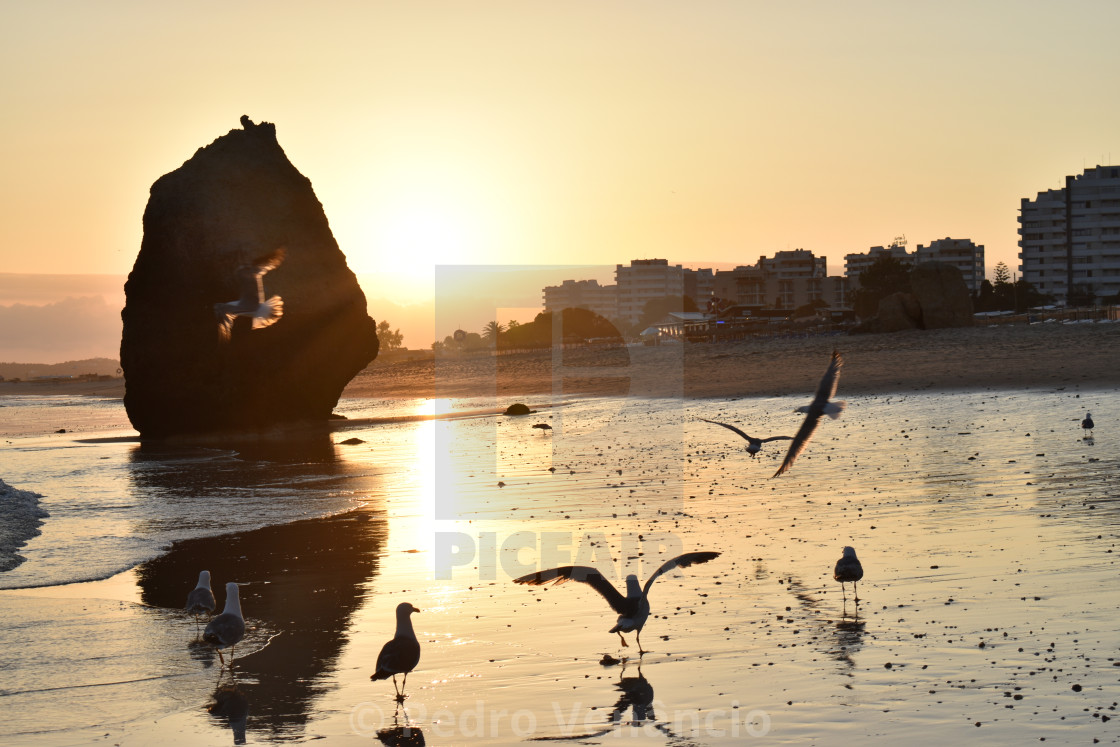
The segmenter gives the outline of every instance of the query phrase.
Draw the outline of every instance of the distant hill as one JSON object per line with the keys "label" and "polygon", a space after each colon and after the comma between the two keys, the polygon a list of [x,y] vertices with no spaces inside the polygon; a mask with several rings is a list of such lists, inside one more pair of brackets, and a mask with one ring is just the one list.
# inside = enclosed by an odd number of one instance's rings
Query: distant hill
{"label": "distant hill", "polygon": [[0,362],[0,377],[7,379],[19,378],[25,380],[43,376],[58,377],[71,376],[75,377],[85,374],[119,376],[118,372],[120,365],[118,360],[107,358],[92,358],[81,360],[50,364]]}

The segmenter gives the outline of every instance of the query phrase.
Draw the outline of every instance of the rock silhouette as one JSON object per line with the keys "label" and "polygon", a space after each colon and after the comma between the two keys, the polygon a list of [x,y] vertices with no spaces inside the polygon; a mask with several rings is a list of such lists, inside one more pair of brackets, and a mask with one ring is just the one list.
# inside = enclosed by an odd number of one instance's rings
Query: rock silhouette
{"label": "rock silhouette", "polygon": [[881,299],[876,316],[864,322],[852,330],[853,333],[876,333],[893,332],[912,329],[934,329],[973,326],[974,322],[971,297],[961,271],[954,265],[937,261],[928,261],[917,264],[910,272],[910,282],[912,293],[896,292]]}
{"label": "rock silhouette", "polygon": [[[365,297],[336,242],[309,180],[291,164],[277,141],[275,126],[241,117],[242,129],[235,129],[196,152],[191,159],[153,184],[143,220],[145,236],[125,289],[121,362],[126,382],[124,403],[131,422],[144,438],[237,431],[261,431],[287,424],[327,421],[346,383],[378,355],[376,323],[367,315]],[[245,315],[234,318],[225,335],[215,317],[215,305],[241,296],[243,268],[280,246],[285,248],[283,262],[267,273],[268,292],[283,298],[283,315],[264,328]]]}

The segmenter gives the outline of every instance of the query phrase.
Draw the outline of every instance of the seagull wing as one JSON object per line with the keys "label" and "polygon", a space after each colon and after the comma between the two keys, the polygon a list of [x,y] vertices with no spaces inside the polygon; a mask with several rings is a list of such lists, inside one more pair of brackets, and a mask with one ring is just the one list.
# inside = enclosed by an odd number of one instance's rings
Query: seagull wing
{"label": "seagull wing", "polygon": [[700,418],[702,421],[714,424],[719,425],[732,431],[749,441],[752,440],[750,436],[738,428],[729,424],[711,420]]}
{"label": "seagull wing", "polygon": [[651,586],[656,579],[663,574],[677,567],[685,568],[694,564],[705,563],[719,556],[720,552],[706,551],[700,551],[681,555],[666,562],[647,580],[643,589],[643,595],[647,595]]}
{"label": "seagull wing", "polygon": [[822,406],[834,397],[837,389],[840,372],[843,362],[842,356],[838,351],[834,350],[828,367],[820,382],[814,399],[813,404]]}
{"label": "seagull wing", "polygon": [[797,457],[805,448],[818,424],[821,414],[813,408],[806,416],[798,432],[794,438],[781,465],[772,477],[776,477],[784,473],[790,468]]}
{"label": "seagull wing", "polygon": [[631,611],[628,606],[626,598],[595,568],[586,566],[564,566],[530,574],[514,579],[514,583],[530,585],[543,585],[553,581],[559,584],[569,580],[574,580],[590,585],[603,596],[611,607],[619,614],[626,614]]}
{"label": "seagull wing", "polygon": [[808,408],[806,416],[798,432],[793,439],[782,465],[778,469],[772,477],[776,477],[788,471],[797,457],[805,448],[815,430],[828,402],[835,393],[843,360],[840,353],[834,349],[829,366],[821,380],[813,401]]}
{"label": "seagull wing", "polygon": [[785,436],[775,436],[762,439],[758,439],[762,443],[766,443],[774,441],[783,440],[793,440],[793,437]]}
{"label": "seagull wing", "polygon": [[280,247],[270,252],[256,258],[252,261],[256,274],[261,275],[265,274],[280,265],[286,255],[286,248]]}

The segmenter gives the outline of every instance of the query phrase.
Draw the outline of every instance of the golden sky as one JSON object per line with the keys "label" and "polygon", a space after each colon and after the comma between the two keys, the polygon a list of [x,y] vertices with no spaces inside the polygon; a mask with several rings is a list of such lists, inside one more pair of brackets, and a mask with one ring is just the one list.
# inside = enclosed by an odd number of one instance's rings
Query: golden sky
{"label": "golden sky", "polygon": [[620,0],[615,1],[207,2],[177,3],[8,0],[0,4],[0,63],[4,104],[0,120],[0,273],[128,273],[140,245],[142,215],[151,183],[237,124],[240,115],[276,123],[280,142],[295,166],[310,179],[353,270],[387,277],[386,297],[426,293],[436,264],[599,264],[660,256],[692,267],[753,262],[780,249],[804,248],[828,257],[831,273],[842,272],[844,256],[905,234],[912,246],[948,236],[986,245],[988,270],[1000,259],[1016,269],[1018,200],[1060,185],[1064,176],[1120,157],[1119,4],[1113,0],[1057,2],[795,2]]}

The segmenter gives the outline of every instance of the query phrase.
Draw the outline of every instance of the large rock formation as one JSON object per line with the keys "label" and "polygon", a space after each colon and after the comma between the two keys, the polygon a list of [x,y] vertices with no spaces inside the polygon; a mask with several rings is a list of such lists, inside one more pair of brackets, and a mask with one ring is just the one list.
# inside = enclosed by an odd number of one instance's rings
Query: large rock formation
{"label": "large rock formation", "polygon": [[893,332],[911,329],[933,329],[953,327],[968,327],[974,324],[971,295],[960,271],[955,265],[936,261],[927,261],[917,265],[909,274],[911,293],[897,292],[880,299],[876,317],[867,320],[851,330],[852,334]]}
{"label": "large rock formation", "polygon": [[[153,184],[143,220],[144,232],[141,248],[125,287],[121,364],[126,380],[125,407],[133,425],[145,438],[227,431],[261,431],[286,423],[326,421],[347,382],[377,356],[376,324],[366,313],[365,297],[336,242],[309,180],[292,165],[277,142],[274,125],[241,118],[243,129],[234,130],[197,151],[191,159]],[[265,297],[276,295],[283,299],[282,315],[269,327],[244,316],[233,317],[232,327],[224,334],[214,305],[239,300],[252,260],[284,247],[283,260],[261,277]]]}
{"label": "large rock formation", "polygon": [[971,295],[961,272],[956,266],[944,262],[928,261],[917,264],[910,274],[911,289],[921,309],[921,326],[926,329],[932,329],[973,326],[974,322]]}

